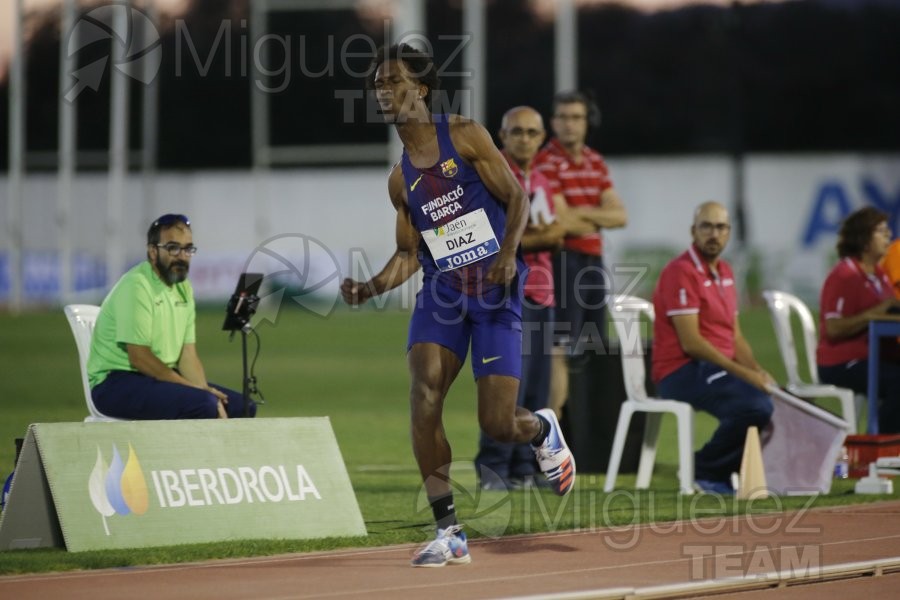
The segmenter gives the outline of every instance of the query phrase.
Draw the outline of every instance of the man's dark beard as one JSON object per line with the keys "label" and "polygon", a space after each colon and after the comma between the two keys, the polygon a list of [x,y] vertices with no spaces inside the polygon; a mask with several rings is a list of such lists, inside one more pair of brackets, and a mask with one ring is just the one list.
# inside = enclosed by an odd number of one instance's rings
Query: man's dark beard
{"label": "man's dark beard", "polygon": [[703,257],[707,260],[714,260],[720,256],[724,248],[722,244],[718,244],[717,249],[713,252],[706,248],[708,243],[701,245],[697,245],[697,247]]}
{"label": "man's dark beard", "polygon": [[[162,279],[169,285],[173,285],[185,281],[187,277],[189,269],[189,264],[184,261],[173,261],[167,266],[162,263],[161,256],[157,256],[156,265]],[[178,266],[184,266],[184,272],[175,272],[173,268]]]}

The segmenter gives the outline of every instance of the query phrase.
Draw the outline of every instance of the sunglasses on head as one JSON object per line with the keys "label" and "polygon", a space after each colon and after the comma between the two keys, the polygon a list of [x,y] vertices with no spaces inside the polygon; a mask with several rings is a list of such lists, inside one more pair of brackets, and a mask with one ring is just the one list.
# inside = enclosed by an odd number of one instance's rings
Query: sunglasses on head
{"label": "sunglasses on head", "polygon": [[167,226],[177,222],[190,226],[190,220],[185,215],[179,214],[173,214],[169,213],[162,216],[152,223],[152,227]]}

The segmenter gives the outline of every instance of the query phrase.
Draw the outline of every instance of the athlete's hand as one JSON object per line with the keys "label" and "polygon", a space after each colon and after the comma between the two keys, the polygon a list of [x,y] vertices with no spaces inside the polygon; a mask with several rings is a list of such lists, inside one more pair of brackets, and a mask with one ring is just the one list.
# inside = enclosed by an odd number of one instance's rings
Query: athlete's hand
{"label": "athlete's hand", "polygon": [[373,291],[369,284],[348,278],[341,283],[341,294],[344,301],[350,305],[358,305],[363,303],[373,296]]}
{"label": "athlete's hand", "polygon": [[498,284],[506,286],[510,285],[517,273],[517,268],[515,254],[507,256],[501,252],[489,269],[486,276],[486,282],[493,284]]}

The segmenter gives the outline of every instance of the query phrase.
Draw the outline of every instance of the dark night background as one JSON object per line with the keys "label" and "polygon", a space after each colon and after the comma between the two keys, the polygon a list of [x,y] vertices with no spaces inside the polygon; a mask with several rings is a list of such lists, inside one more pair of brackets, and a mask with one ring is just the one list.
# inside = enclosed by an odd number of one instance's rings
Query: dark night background
{"label": "dark night background", "polygon": [[[618,6],[583,8],[579,13],[579,77],[582,88],[594,91],[603,112],[603,124],[590,140],[606,154],[621,155],[751,152],[900,151],[900,2],[881,0],[814,0],[723,7],[697,6],[648,14]],[[247,0],[198,0],[183,19],[201,58],[209,56],[222,20],[231,20],[231,73],[226,72],[226,53],[222,39],[207,76],[201,77],[183,44],[182,76],[176,77],[176,32],[172,23],[162,25],[163,62],[160,72],[160,167],[166,169],[241,168],[250,166],[250,78],[241,74],[242,44],[250,34],[239,22],[247,16]],[[326,11],[318,13],[280,13],[269,18],[270,33],[290,37],[290,85],[271,96],[273,144],[296,144],[381,142],[387,138],[384,124],[365,124],[365,102],[358,101],[353,124],[342,123],[342,102],[334,97],[335,90],[362,90],[364,81],[337,68],[330,74],[312,77],[300,71],[317,72],[328,66],[328,49],[339,59],[341,45],[350,35],[363,34],[381,44],[382,25],[371,26],[352,11]],[[553,24],[539,20],[522,1],[494,0],[488,8],[488,130],[496,132],[502,113],[511,106],[530,103],[547,116],[553,89]],[[40,26],[28,54],[28,130],[30,151],[54,151],[57,143],[58,30],[57,15],[36,15]],[[78,98],[80,150],[104,150],[108,143],[109,77],[105,77],[98,93],[87,91]],[[461,42],[440,36],[460,36],[462,19],[459,3],[427,2],[427,34],[434,43],[436,62],[443,64]],[[0,168],[7,166],[8,96],[6,82],[0,83]],[[140,146],[140,83],[133,83],[132,147]],[[97,43],[79,52],[80,65],[109,52],[109,45]],[[369,61],[363,57],[348,61],[356,72],[364,71]],[[447,77],[443,88],[458,90],[459,78]],[[462,70],[461,54],[446,66]],[[350,49],[364,52],[368,46],[358,41]],[[273,45],[273,64],[282,63]]]}

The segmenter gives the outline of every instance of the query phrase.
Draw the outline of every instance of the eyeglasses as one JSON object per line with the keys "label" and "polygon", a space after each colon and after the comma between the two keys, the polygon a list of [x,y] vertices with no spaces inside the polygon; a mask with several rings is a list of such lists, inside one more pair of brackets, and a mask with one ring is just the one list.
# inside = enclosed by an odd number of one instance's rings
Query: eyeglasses
{"label": "eyeglasses", "polygon": [[180,214],[173,214],[169,213],[162,216],[152,223],[152,227],[167,226],[177,222],[190,226],[190,221],[187,216]]}
{"label": "eyeglasses", "polygon": [[723,234],[730,231],[731,227],[730,223],[720,223],[702,222],[697,225],[697,229],[703,234],[709,234],[714,231],[718,234]]}
{"label": "eyeglasses", "polygon": [[530,128],[514,127],[507,130],[509,135],[517,137],[525,136],[530,138],[534,138],[538,137],[544,133],[544,130],[539,130],[535,128]]}
{"label": "eyeglasses", "polygon": [[171,257],[176,257],[182,253],[191,256],[197,253],[198,248],[192,244],[183,246],[175,242],[170,242],[165,244],[155,244],[156,247],[165,249]]}

